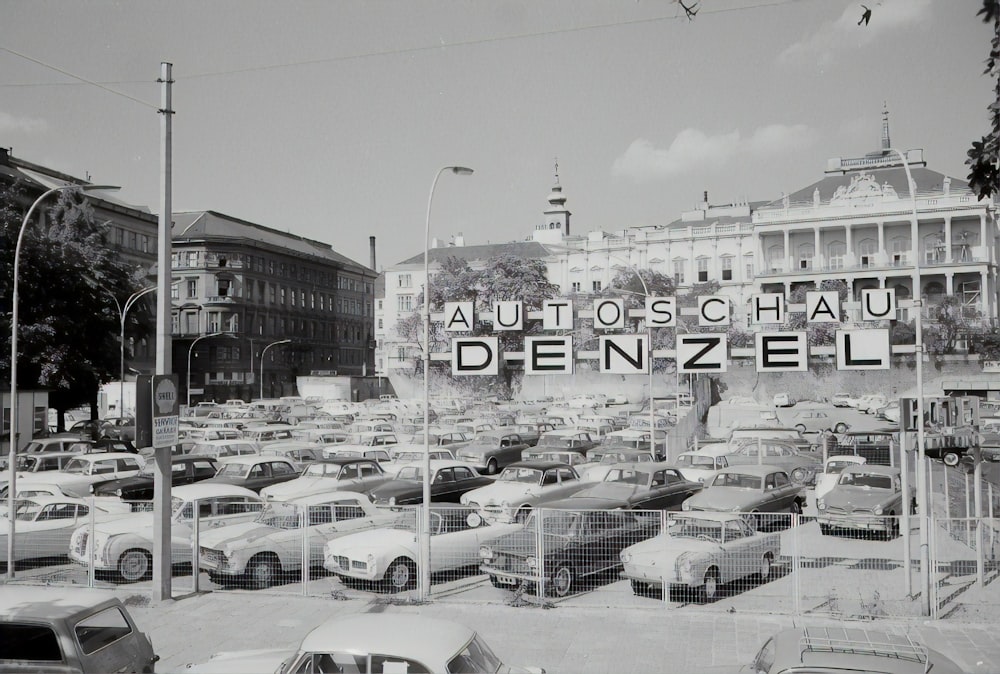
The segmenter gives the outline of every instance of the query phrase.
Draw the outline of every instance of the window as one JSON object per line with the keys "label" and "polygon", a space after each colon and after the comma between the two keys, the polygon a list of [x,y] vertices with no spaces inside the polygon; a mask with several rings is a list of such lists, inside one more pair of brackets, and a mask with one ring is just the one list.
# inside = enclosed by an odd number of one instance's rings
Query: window
{"label": "window", "polygon": [[908,237],[894,237],[891,242],[892,262],[892,266],[901,266],[908,264],[908,256],[910,248],[910,241]]}
{"label": "window", "polygon": [[697,278],[699,283],[703,283],[708,281],[708,258],[700,258],[696,260],[697,268]]}
{"label": "window", "polygon": [[602,282],[598,280],[596,280],[592,282],[592,290],[595,292],[600,292],[602,288]]}
{"label": "window", "polygon": [[863,269],[872,266],[876,263],[877,242],[872,239],[864,239],[859,243],[860,265]]}
{"label": "window", "polygon": [[411,311],[413,307],[413,295],[399,295],[397,298],[398,305],[397,308],[398,311]]}
{"label": "window", "polygon": [[132,633],[132,628],[119,608],[112,607],[84,619],[77,623],[74,629],[84,655],[90,655],[101,649],[126,637]]}
{"label": "window", "polygon": [[729,256],[721,257],[722,271],[722,281],[729,281],[733,280],[733,257]]}
{"label": "window", "polygon": [[398,279],[398,287],[403,288],[412,288],[412,275],[408,273],[405,274],[399,274]]}
{"label": "window", "polygon": [[180,300],[180,293],[179,284],[171,284],[170,291],[170,296],[172,300]]}
{"label": "window", "polygon": [[840,241],[833,241],[828,244],[827,249],[828,268],[832,270],[841,269],[844,267],[844,261],[846,253],[846,246],[844,242]]}
{"label": "window", "polygon": [[745,275],[744,280],[747,281],[753,280],[754,274],[753,255],[747,255],[744,257],[745,263]]}
{"label": "window", "polygon": [[815,254],[815,250],[813,244],[801,244],[798,248],[798,268],[802,270],[809,270],[813,268],[813,259]]}
{"label": "window", "polygon": [[231,281],[226,279],[219,279],[218,282],[217,294],[221,297],[225,297],[229,296],[230,289],[231,285]]}
{"label": "window", "polygon": [[579,282],[572,282],[571,284],[571,288],[572,292],[580,292],[581,290],[581,283]]}
{"label": "window", "polygon": [[61,662],[63,657],[55,632],[48,626],[33,624],[21,624],[10,622],[2,622],[0,626],[0,661]]}
{"label": "window", "polygon": [[198,293],[198,283],[197,279],[188,279],[186,283],[187,291],[187,298],[196,298]]}
{"label": "window", "polygon": [[678,286],[685,284],[684,264],[684,260],[675,260],[673,263],[673,268],[674,284]]}
{"label": "window", "polygon": [[287,289],[284,287],[280,287],[280,304],[284,306],[287,304]]}

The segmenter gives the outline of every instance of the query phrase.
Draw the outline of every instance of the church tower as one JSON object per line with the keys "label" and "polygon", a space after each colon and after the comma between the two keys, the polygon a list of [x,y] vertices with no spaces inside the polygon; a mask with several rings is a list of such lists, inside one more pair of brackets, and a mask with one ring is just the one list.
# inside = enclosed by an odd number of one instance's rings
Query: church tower
{"label": "church tower", "polygon": [[558,167],[558,160],[555,164],[555,183],[548,198],[549,207],[544,211],[544,223],[536,226],[532,239],[541,243],[557,244],[562,242],[563,237],[570,235],[570,212],[565,206],[567,198],[563,193],[559,180]]}

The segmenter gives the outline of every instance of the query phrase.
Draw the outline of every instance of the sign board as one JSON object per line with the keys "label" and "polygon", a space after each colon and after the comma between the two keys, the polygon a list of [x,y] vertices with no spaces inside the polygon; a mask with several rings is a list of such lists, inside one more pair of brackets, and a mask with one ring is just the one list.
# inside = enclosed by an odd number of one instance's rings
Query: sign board
{"label": "sign board", "polygon": [[179,403],[177,375],[156,375],[152,377],[152,444],[153,448],[169,447],[178,444],[179,414]]}

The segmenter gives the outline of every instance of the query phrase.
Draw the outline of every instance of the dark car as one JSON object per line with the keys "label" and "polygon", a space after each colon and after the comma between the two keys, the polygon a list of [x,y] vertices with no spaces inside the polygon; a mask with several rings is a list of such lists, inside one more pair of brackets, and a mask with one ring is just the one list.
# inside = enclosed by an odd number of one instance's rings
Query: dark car
{"label": "dark car", "polygon": [[865,458],[867,463],[887,466],[892,464],[890,456],[897,433],[896,429],[880,429],[867,431],[851,431],[837,436],[837,444],[833,454],[855,455]]}
{"label": "dark car", "polygon": [[686,480],[676,468],[657,463],[634,463],[615,464],[609,470],[603,481],[575,493],[565,501],[576,504],[578,509],[606,509],[616,507],[623,501],[633,510],[680,510],[682,502],[701,490],[704,484]]}
{"label": "dark car", "polygon": [[[542,579],[547,593],[563,598],[575,591],[583,578],[621,567],[620,554],[624,548],[654,536],[659,525],[626,509],[604,510],[578,510],[574,498],[550,503],[530,514],[523,529],[499,538],[491,545],[480,546],[481,571],[488,574],[494,587],[514,590],[521,586],[536,585]],[[538,551],[538,526],[541,526],[542,552]],[[539,570],[544,570],[544,576],[540,577]]]}
{"label": "dark car", "polygon": [[[459,503],[461,496],[469,491],[492,483],[493,479],[483,476],[463,462],[441,459],[431,461],[431,477],[430,486],[432,502],[442,502]],[[375,504],[401,505],[423,503],[423,465],[411,465],[402,467],[394,479],[379,486],[368,493]]]}
{"label": "dark car", "polygon": [[[152,500],[154,485],[154,462],[149,461],[139,473],[132,477],[109,481],[95,486],[93,492],[95,496],[117,496],[124,500],[139,501]],[[171,483],[174,487],[204,480],[215,476],[220,463],[213,457],[197,456],[177,456],[172,458],[171,467]]]}
{"label": "dark car", "polygon": [[299,478],[299,471],[295,464],[289,459],[270,455],[246,455],[221,459],[219,472],[213,477],[204,482],[209,483],[224,483],[243,487],[259,493],[261,489]]}
{"label": "dark car", "polygon": [[492,430],[481,433],[470,443],[456,452],[456,458],[473,466],[479,471],[492,475],[498,473],[500,469],[510,464],[521,460],[521,452],[528,447],[519,434],[500,430]]}

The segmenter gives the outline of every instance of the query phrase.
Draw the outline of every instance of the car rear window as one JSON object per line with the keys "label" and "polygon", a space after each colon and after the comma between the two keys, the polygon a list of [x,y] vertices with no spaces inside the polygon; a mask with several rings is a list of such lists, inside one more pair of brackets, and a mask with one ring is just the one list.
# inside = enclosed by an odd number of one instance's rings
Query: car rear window
{"label": "car rear window", "polygon": [[75,627],[75,632],[83,653],[89,655],[131,634],[132,628],[118,607],[111,607],[81,620]]}
{"label": "car rear window", "polygon": [[15,661],[31,661],[62,662],[63,656],[55,632],[49,627],[42,625],[3,623],[0,627],[0,662]]}

